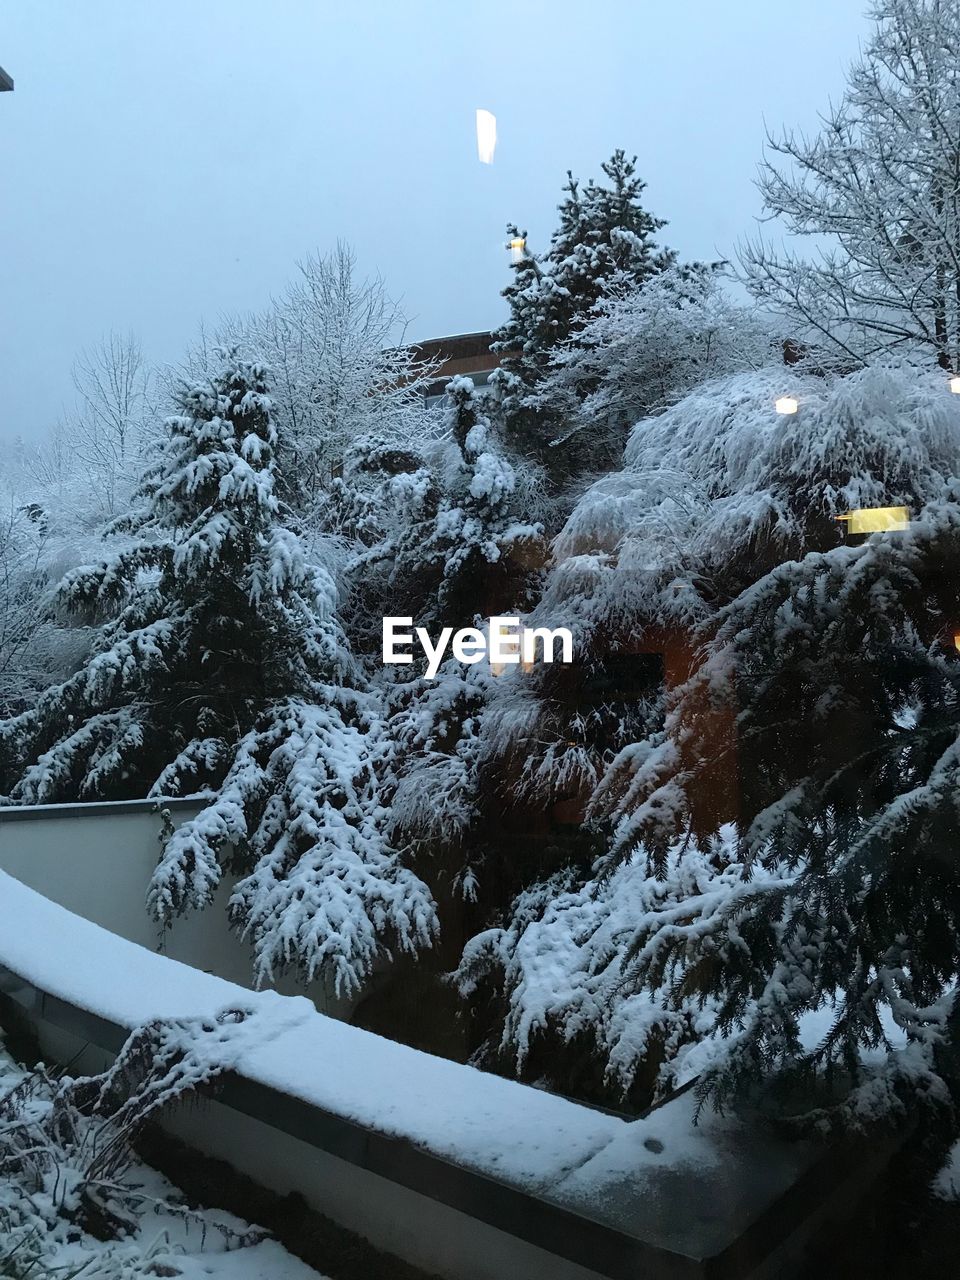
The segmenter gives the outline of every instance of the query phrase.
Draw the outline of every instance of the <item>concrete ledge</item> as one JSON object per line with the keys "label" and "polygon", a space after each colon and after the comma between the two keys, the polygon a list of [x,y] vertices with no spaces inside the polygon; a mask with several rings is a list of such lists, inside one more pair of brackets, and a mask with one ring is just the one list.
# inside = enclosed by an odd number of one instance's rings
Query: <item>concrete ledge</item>
{"label": "concrete ledge", "polygon": [[[527,1280],[635,1280],[638,1276],[686,1280],[705,1274],[698,1261],[652,1247],[637,1239],[453,1163],[431,1153],[233,1073],[225,1073],[218,1085],[215,1102],[168,1115],[161,1126],[193,1146],[226,1159],[263,1183],[265,1169],[278,1160],[272,1133],[279,1133],[381,1180],[456,1212],[463,1222],[438,1219],[435,1211],[407,1199],[404,1208],[420,1229],[447,1238],[454,1229],[471,1255],[483,1248],[483,1260],[459,1258],[450,1280],[464,1280],[471,1275],[500,1276],[499,1265],[511,1261],[510,1275],[522,1275]],[[63,1056],[100,1050],[82,1069],[97,1070],[119,1050],[129,1033],[124,1026],[48,994],[0,964],[0,991],[17,1004],[37,1033],[42,1046]],[[371,1231],[369,1211],[342,1225],[368,1230],[372,1243],[399,1254],[396,1240]],[[327,1196],[312,1197],[310,1186],[294,1177],[292,1185],[321,1211],[338,1218]],[[432,1268],[438,1265],[433,1243],[420,1257],[401,1252],[413,1264]],[[237,1115],[256,1121],[259,1141],[249,1142],[249,1126],[236,1127]],[[477,1237],[477,1222],[493,1228],[497,1236],[486,1240]],[[526,1253],[522,1270],[515,1246],[531,1245],[538,1255]],[[366,1194],[385,1197],[384,1189],[367,1183]],[[302,1168],[302,1161],[283,1162],[288,1171]],[[496,1271],[487,1270],[493,1256],[501,1257]],[[238,1158],[238,1145],[253,1155]],[[347,1184],[357,1191],[357,1180],[352,1176]],[[223,1112],[235,1113],[233,1122]]]}
{"label": "concrete ledge", "polygon": [[165,808],[175,812],[199,810],[205,802],[202,796],[182,797],[36,805],[0,805],[0,823],[6,823],[55,819],[74,819],[147,813],[158,814],[160,810]]}
{"label": "concrete ledge", "polygon": [[[640,1280],[782,1280],[798,1271],[808,1240],[827,1220],[842,1218],[867,1193],[898,1141],[827,1149],[807,1143],[784,1143],[742,1117],[708,1118],[694,1131],[690,1096],[681,1093],[635,1122],[588,1110],[575,1103],[408,1048],[317,1013],[307,1002],[252,991],[137,944],[52,900],[81,901],[104,921],[102,896],[113,895],[112,911],[127,924],[142,912],[142,872],[156,837],[152,802],[136,802],[66,823],[7,825],[0,836],[0,864],[16,864],[19,880],[0,872],[0,988],[22,1008],[50,1058],[100,1071],[134,1026],[157,1017],[209,1017],[222,1008],[247,1007],[273,1017],[270,1034],[251,1045],[211,1101],[171,1111],[164,1127],[205,1153],[222,1158],[275,1192],[297,1191],[314,1207],[377,1246],[447,1280]],[[50,897],[27,886],[50,884]],[[196,924],[210,930],[209,912]]]}
{"label": "concrete ledge", "polygon": [[[457,1165],[430,1152],[235,1073],[224,1075],[214,1101],[169,1113],[162,1127],[199,1149],[226,1160],[275,1191],[296,1190],[319,1210],[368,1237],[374,1244],[453,1280],[487,1280],[507,1274],[530,1280],[726,1280],[779,1280],[792,1274],[801,1263],[806,1243],[827,1220],[844,1216],[862,1197],[887,1163],[898,1142],[852,1146],[823,1154],[778,1198],[717,1255],[698,1258],[663,1249],[602,1222]],[[47,993],[0,964],[0,991],[17,1003],[45,1045],[65,1058],[92,1049],[95,1057],[82,1069],[97,1070],[116,1053],[128,1035],[127,1027]],[[304,1152],[314,1152],[306,1178]]]}

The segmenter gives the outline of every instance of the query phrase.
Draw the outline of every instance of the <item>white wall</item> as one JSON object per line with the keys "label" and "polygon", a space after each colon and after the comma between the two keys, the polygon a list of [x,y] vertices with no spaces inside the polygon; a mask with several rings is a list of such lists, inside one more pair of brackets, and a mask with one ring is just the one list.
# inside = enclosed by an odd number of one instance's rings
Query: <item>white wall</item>
{"label": "white wall", "polygon": [[[251,950],[227,925],[226,906],[234,878],[225,878],[209,908],[178,919],[161,941],[158,925],[145,912],[146,889],[160,852],[161,817],[147,801],[134,801],[103,804],[0,808],[0,868],[70,910],[134,942],[241,985],[252,986],[253,963]],[[285,975],[274,986],[285,994],[307,994],[321,1011],[337,1017],[348,1017],[356,1002],[339,998],[320,981],[304,987],[294,975]],[[175,826],[196,813],[200,805],[176,801],[170,810]]]}

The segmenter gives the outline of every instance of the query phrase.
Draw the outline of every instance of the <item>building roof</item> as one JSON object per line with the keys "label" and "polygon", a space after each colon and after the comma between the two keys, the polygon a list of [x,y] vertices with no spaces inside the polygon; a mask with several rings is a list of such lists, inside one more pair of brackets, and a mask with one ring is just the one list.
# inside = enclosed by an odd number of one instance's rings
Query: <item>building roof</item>
{"label": "building roof", "polygon": [[411,344],[411,349],[422,359],[449,360],[459,360],[491,355],[489,347],[494,337],[489,330],[427,339]]}

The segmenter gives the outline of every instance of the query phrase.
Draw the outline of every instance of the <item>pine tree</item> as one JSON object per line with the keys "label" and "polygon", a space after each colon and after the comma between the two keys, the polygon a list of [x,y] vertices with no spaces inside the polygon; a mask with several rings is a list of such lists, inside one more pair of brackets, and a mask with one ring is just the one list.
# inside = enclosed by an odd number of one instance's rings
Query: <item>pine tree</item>
{"label": "pine tree", "polygon": [[96,563],[71,572],[60,586],[58,608],[67,617],[97,626],[90,657],[74,676],[45,692],[34,709],[0,726],[7,788],[13,798],[28,802],[143,794],[156,785],[168,793],[218,783],[234,746],[269,699],[305,686],[315,664],[333,671],[344,664],[346,648],[333,616],[334,584],[320,568],[307,566],[296,535],[283,520],[274,490],[273,470],[276,436],[262,367],[233,358],[217,377],[184,391],[181,413],[169,420],[161,455],[140,490],[134,514],[118,526],[121,546]]}
{"label": "pine tree", "polygon": [[[623,474],[598,482],[582,501],[557,549],[578,553],[558,566],[547,592],[567,601],[583,644],[639,634],[651,623],[687,626],[701,657],[688,678],[668,692],[662,725],[618,750],[589,798],[588,819],[606,847],[587,873],[530,887],[502,928],[475,939],[464,956],[463,977],[468,990],[492,978],[506,1002],[506,1037],[521,1052],[587,1035],[611,1082],[654,1090],[673,1079],[694,1041],[713,1041],[698,1059],[701,1097],[723,1104],[746,1088],[785,1087],[790,1111],[818,1127],[863,1127],[932,1105],[942,1142],[954,1132],[960,1091],[955,975],[960,964],[960,888],[955,851],[960,785],[960,664],[954,642],[960,545],[960,410],[939,377],[907,367],[883,367],[825,380],[791,373],[802,411],[786,420],[770,411],[785,378],[782,368],[719,382],[634,428]],[[907,528],[844,541],[836,518],[854,508],[902,506],[910,512]]]}
{"label": "pine tree", "polygon": [[[550,448],[557,431],[556,417],[526,402],[547,372],[551,351],[574,336],[587,320],[598,300],[650,279],[674,260],[673,252],[657,249],[654,236],[666,224],[648,213],[640,203],[645,184],[636,176],[635,163],[620,149],[602,166],[609,186],[590,181],[583,191],[570,172],[559,209],[559,222],[547,252],[538,258],[525,254],[514,267],[514,279],[504,292],[511,316],[495,337],[494,349],[503,355],[503,372],[499,378],[510,439],[531,456],[546,462],[556,477],[576,472],[578,461],[569,449],[560,457]],[[513,225],[507,230],[512,239],[519,234]]]}
{"label": "pine tree", "polygon": [[35,709],[0,726],[10,796],[27,802],[203,791],[207,800],[198,815],[168,836],[148,893],[148,908],[164,926],[184,910],[208,906],[227,866],[240,876],[229,899],[231,920],[253,943],[258,981],[269,981],[288,965],[334,980],[338,990],[354,991],[391,943],[407,951],[431,945],[437,925],[431,894],[379,835],[376,760],[382,747],[375,701],[351,680],[356,673],[337,615],[335,581],[325,566],[311,562],[275,492],[276,433],[263,366],[231,357],[218,376],[186,391],[157,463],[140,490],[140,508],[127,523],[126,544],[99,563],[71,574],[60,589],[63,608],[99,622],[90,658],[73,677],[43,694]]}

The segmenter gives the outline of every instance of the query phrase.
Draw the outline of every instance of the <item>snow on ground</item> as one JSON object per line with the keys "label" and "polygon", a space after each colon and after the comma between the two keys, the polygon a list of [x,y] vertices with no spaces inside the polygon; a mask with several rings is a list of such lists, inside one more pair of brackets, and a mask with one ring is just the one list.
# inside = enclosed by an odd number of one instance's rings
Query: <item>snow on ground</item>
{"label": "snow on ground", "polygon": [[[135,1160],[123,1176],[122,1183],[136,1189],[142,1214],[137,1230],[119,1241],[104,1242],[82,1233],[56,1207],[63,1186],[78,1173],[67,1149],[62,1150],[62,1160],[41,1191],[30,1189],[29,1200],[17,1195],[10,1167],[0,1179],[0,1275],[28,1276],[43,1280],[47,1275],[82,1280],[130,1280],[143,1276],[167,1276],[190,1280],[210,1278],[226,1280],[325,1280],[315,1270],[298,1260],[275,1241],[261,1238],[264,1233],[230,1214],[215,1209],[187,1210],[180,1192],[159,1173]],[[23,1081],[27,1075],[0,1047],[0,1100]],[[21,1212],[26,1204],[31,1217],[15,1226],[5,1211],[13,1207]],[[35,1111],[44,1103],[33,1097],[27,1105]]]}

